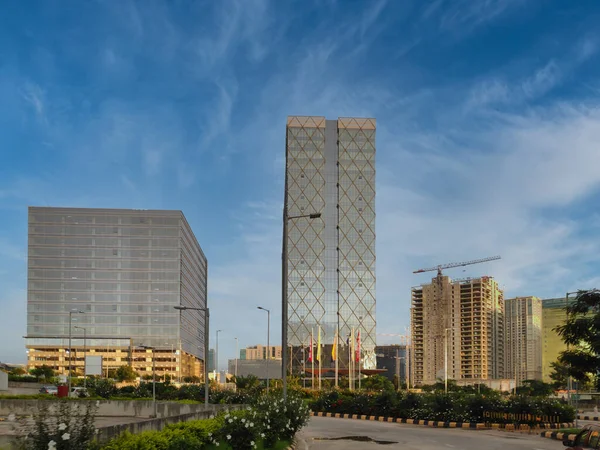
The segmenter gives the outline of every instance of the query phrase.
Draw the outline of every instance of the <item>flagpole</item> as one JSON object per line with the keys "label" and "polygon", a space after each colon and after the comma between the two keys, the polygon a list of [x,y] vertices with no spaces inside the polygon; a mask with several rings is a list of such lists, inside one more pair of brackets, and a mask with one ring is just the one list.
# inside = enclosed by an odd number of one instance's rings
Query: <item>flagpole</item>
{"label": "flagpole", "polygon": [[359,391],[361,388],[361,365],[362,361],[361,354],[361,346],[362,346],[360,329],[359,327],[358,334],[358,338],[357,342],[358,346],[357,350],[358,364],[358,373],[359,387]]}
{"label": "flagpole", "polygon": [[318,344],[317,342],[318,347],[317,351],[318,361],[318,368],[319,372],[318,381],[319,390],[321,390],[321,384],[322,380],[321,373],[321,362],[322,358],[321,351],[321,328],[319,324],[318,329]]}
{"label": "flagpole", "polygon": [[313,391],[315,389],[314,370],[314,353],[313,338],[314,340],[313,332],[313,328],[311,328],[311,343],[310,341],[311,348],[310,352],[311,356],[312,374],[311,372],[311,387]]}
{"label": "flagpole", "polygon": [[334,343],[335,355],[335,387],[338,388],[338,381],[339,377],[338,372],[339,368],[338,363],[338,359],[339,347],[338,349],[339,341],[339,330],[340,329],[336,328],[335,339]]}

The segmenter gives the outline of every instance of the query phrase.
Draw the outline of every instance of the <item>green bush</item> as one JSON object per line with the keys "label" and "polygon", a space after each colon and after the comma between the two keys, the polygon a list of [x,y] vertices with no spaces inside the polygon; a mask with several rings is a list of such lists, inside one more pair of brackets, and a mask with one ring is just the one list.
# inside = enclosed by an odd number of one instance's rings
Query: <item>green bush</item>
{"label": "green bush", "polygon": [[291,395],[285,402],[280,398],[273,396],[263,396],[245,410],[227,411],[207,420],[185,422],[169,425],[159,432],[146,432],[134,435],[126,433],[112,440],[101,448],[104,450],[179,450],[197,448],[213,445],[228,449],[241,450],[268,448],[279,448],[282,441],[289,442],[294,435],[309,419],[309,409],[298,396]]}
{"label": "green bush", "polygon": [[495,391],[484,394],[473,393],[469,394],[459,391],[446,393],[435,391],[421,394],[389,391],[378,393],[368,393],[353,391],[334,391],[323,391],[313,400],[309,401],[310,408],[314,411],[337,413],[359,414],[450,422],[486,422],[527,424],[531,425],[545,421],[560,422],[571,422],[575,416],[574,409],[556,400],[538,397],[528,397],[524,396],[506,397]]}
{"label": "green bush", "polygon": [[114,381],[107,379],[94,379],[88,381],[88,387],[93,395],[107,399],[111,398],[111,397],[117,395],[118,391],[115,385]]}

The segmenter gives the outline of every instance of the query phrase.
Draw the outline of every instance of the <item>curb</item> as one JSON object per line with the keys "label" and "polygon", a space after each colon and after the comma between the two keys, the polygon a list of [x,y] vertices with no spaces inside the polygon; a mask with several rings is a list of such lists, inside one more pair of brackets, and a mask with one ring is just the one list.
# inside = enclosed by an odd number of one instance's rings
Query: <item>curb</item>
{"label": "curb", "polygon": [[295,437],[292,441],[292,444],[289,446],[288,446],[286,450],[296,450],[296,445],[297,443]]}
{"label": "curb", "polygon": [[577,434],[572,434],[566,435],[565,433],[559,432],[553,432],[547,431],[540,433],[541,437],[547,438],[555,440],[562,441],[566,438],[569,440],[573,440],[576,438]]}
{"label": "curb", "polygon": [[579,415],[576,417],[580,420],[596,421],[600,421],[600,417],[598,416],[587,416]]}
{"label": "curb", "polygon": [[350,414],[315,412],[311,411],[310,416],[363,420],[384,422],[417,425],[439,428],[455,428],[480,430],[485,429],[512,431],[528,431],[535,430],[540,428],[545,429],[551,429],[568,428],[574,426],[574,423],[551,424],[541,424],[536,427],[530,427],[529,425],[521,424],[517,426],[513,424],[501,424],[495,423],[491,424],[471,422],[456,422],[410,419],[382,416],[377,416]]}

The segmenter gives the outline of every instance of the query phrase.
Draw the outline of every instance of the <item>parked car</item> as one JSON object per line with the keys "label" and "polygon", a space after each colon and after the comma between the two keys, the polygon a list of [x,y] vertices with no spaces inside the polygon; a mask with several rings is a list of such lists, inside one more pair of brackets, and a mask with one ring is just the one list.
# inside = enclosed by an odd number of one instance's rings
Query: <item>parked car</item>
{"label": "parked car", "polygon": [[591,424],[585,426],[576,436],[574,440],[565,439],[563,442],[564,447],[565,446],[569,448],[566,450],[600,449],[600,425]]}
{"label": "parked car", "polygon": [[80,387],[75,387],[71,389],[70,397],[82,398],[90,396],[89,395],[86,388]]}
{"label": "parked car", "polygon": [[50,385],[43,385],[39,390],[40,393],[44,394],[57,395],[58,393],[58,389],[56,386]]}

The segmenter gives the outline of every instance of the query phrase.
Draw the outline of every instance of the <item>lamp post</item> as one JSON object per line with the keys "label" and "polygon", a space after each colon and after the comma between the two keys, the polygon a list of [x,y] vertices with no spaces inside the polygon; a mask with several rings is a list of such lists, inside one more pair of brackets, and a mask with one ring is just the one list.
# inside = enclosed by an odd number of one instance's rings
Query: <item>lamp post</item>
{"label": "lamp post", "polygon": [[86,388],[87,377],[86,368],[87,370],[86,363],[86,355],[87,351],[86,340],[86,328],[84,327],[78,326],[74,326],[75,329],[79,329],[83,330],[84,334],[84,391]]}
{"label": "lamp post", "polygon": [[448,392],[448,339],[447,335],[448,331],[452,328],[445,328],[444,335],[444,382],[445,394],[449,393]]}
{"label": "lamp post", "polygon": [[215,364],[217,379],[217,384],[221,384],[220,373],[218,362],[219,356],[219,333],[223,331],[224,330],[217,330],[216,333],[216,343],[215,360]]}
{"label": "lamp post", "polygon": [[235,367],[235,371],[234,375],[237,382],[237,374],[238,364],[239,346],[239,341],[237,337],[235,337],[236,344],[236,348]]}
{"label": "lamp post", "polygon": [[71,390],[72,365],[72,350],[71,346],[72,342],[72,315],[75,313],[84,314],[84,311],[78,310],[70,310],[69,313],[69,365],[68,388],[68,392],[67,396],[70,396]]}
{"label": "lamp post", "polygon": [[266,388],[267,394],[269,391],[269,361],[271,357],[270,346],[270,310],[259,306],[257,308],[260,310],[266,311],[267,313],[268,320],[267,329],[267,349],[266,376]]}
{"label": "lamp post", "polygon": [[156,418],[157,416],[156,392],[156,378],[155,373],[156,375],[155,366],[155,358],[154,347],[142,345],[140,343],[140,347],[145,349],[148,350],[148,349],[152,350],[152,360],[153,382],[153,402],[154,416],[152,417]]}
{"label": "lamp post", "polygon": [[315,213],[293,216],[288,216],[287,205],[284,205],[283,218],[283,231],[282,254],[282,375],[283,395],[284,401],[287,397],[287,374],[288,352],[287,334],[288,328],[288,274],[287,229],[288,221],[301,218],[317,219],[321,217],[321,213]]}
{"label": "lamp post", "polygon": [[181,306],[174,306],[174,309],[181,311],[189,310],[193,310],[202,311],[205,313],[204,320],[204,332],[205,330],[204,342],[205,346],[204,347],[204,367],[205,389],[205,406],[208,407],[209,403],[209,382],[208,369],[209,347],[209,325],[210,315],[209,308],[200,308]]}
{"label": "lamp post", "polygon": [[[572,382],[572,378],[570,374],[569,374],[567,386],[567,402],[570,406],[571,404],[571,398]],[[569,297],[572,295],[576,295],[579,293],[577,292],[568,292],[566,293],[565,302],[566,322],[568,319],[568,312],[567,308],[569,305]],[[569,350],[569,344],[567,344],[567,350]],[[576,418],[576,423],[577,421],[577,416]]]}

